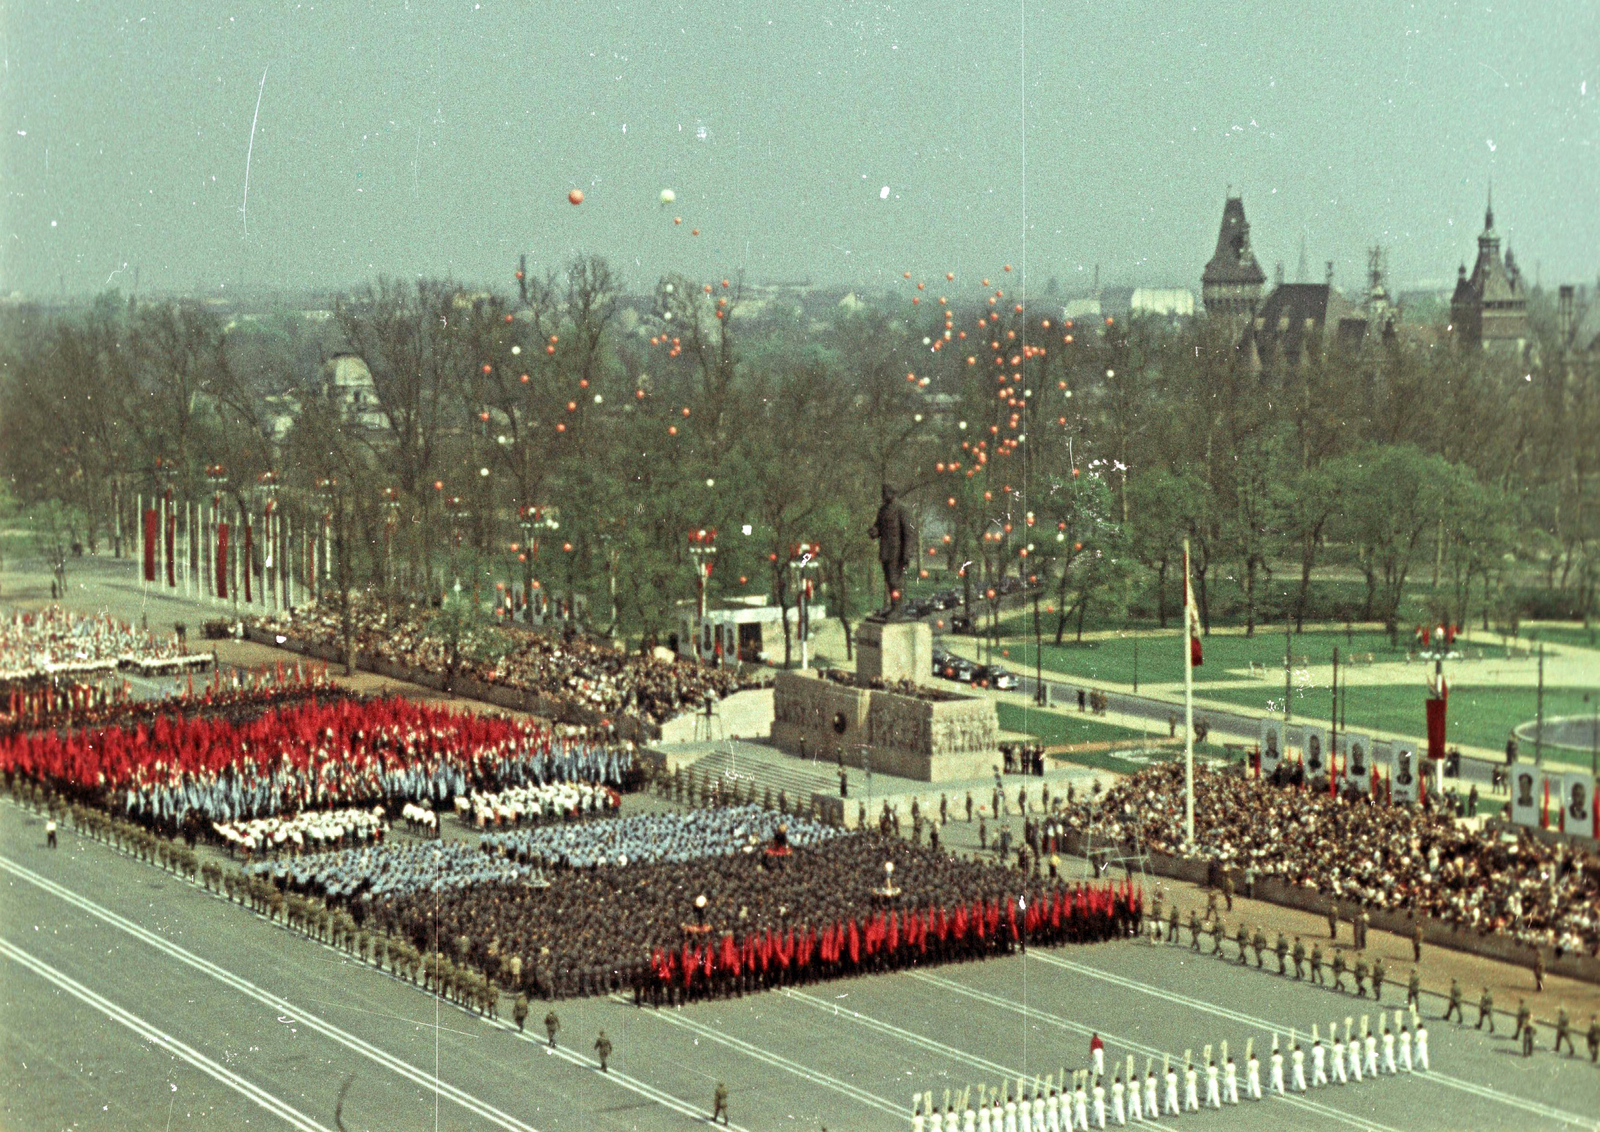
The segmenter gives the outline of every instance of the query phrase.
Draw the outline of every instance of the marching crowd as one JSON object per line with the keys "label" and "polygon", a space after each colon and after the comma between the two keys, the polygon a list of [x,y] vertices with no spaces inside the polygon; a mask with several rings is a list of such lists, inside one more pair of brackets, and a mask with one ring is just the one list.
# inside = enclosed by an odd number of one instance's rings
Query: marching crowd
{"label": "marching crowd", "polygon": [[383,806],[375,806],[369,809],[352,808],[307,812],[284,818],[259,818],[236,822],[213,822],[212,829],[225,846],[249,860],[259,852],[306,850],[312,852],[325,851],[346,843],[372,844],[381,841],[387,828]]}
{"label": "marching crowd", "polygon": [[623,867],[629,864],[684,863],[701,858],[762,852],[767,842],[799,847],[816,845],[842,834],[841,830],[800,816],[791,818],[755,805],[700,809],[684,813],[642,814],[614,821],[577,824],[485,836],[481,848],[526,862],[543,862],[567,868]]}
{"label": "marching crowd", "polygon": [[518,828],[525,821],[534,824],[550,820],[562,820],[574,816],[597,816],[616,812],[620,805],[620,794],[613,788],[586,781],[562,781],[510,787],[497,791],[470,790],[469,794],[456,796],[454,804],[458,817],[480,829]]}
{"label": "marching crowd", "polygon": [[377,849],[363,847],[316,855],[255,862],[244,869],[248,875],[270,878],[296,892],[324,897],[331,903],[348,903],[359,913],[366,906],[353,902],[357,896],[381,900],[423,892],[430,893],[494,882],[510,884],[532,880],[537,874],[532,868],[483,854],[458,841],[388,844]]}
{"label": "marching crowd", "polygon": [[[1471,931],[1504,933],[1523,943],[1550,946],[1591,955],[1600,951],[1600,858],[1570,843],[1546,845],[1523,833],[1510,844],[1494,833],[1473,830],[1446,815],[1289,788],[1195,767],[1195,831],[1198,855],[1251,877],[1269,877],[1383,910],[1410,909]],[[1065,814],[1069,827],[1100,841],[1141,842],[1147,849],[1183,856],[1184,772],[1179,763],[1144,770],[1110,789],[1102,799],[1074,803]]]}
{"label": "marching crowd", "polygon": [[[724,669],[630,653],[576,636],[569,639],[508,627],[494,627],[482,631],[499,635],[496,660],[474,660],[471,642],[459,643],[459,672],[477,680],[545,695],[559,702],[591,712],[631,714],[658,724],[751,685],[749,680]],[[355,606],[355,646],[358,652],[401,666],[433,672],[448,671],[453,658],[451,642],[429,630],[433,612],[412,606],[390,616],[379,602],[363,600]],[[266,631],[329,647],[342,646],[341,615],[336,608],[304,607],[280,615],[251,618],[251,624]]]}
{"label": "marching crowd", "polygon": [[472,790],[572,782],[620,784],[633,765],[631,744],[598,744],[556,732],[538,723],[461,713],[400,698],[362,700],[337,696],[268,711],[249,719],[160,717],[127,729],[86,730],[65,734],[49,731],[0,737],[0,772],[48,784],[75,802],[91,802],[171,834],[200,822],[205,826],[319,810],[422,801],[445,803]]}
{"label": "marching crowd", "polygon": [[210,655],[191,655],[178,635],[163,640],[103,614],[82,615],[52,605],[38,612],[18,612],[0,622],[0,686],[22,684],[59,675],[76,675],[113,671],[122,666],[151,671],[211,663]]}
{"label": "marching crowd", "polygon": [[[624,867],[555,869],[542,885],[515,879],[436,884],[441,866],[430,850],[410,857],[411,880],[389,879],[404,868],[391,857],[382,866],[384,885],[371,884],[351,905],[366,926],[405,936],[421,951],[442,950],[504,985],[547,998],[599,994],[631,988],[637,1001],[666,1002],[898,967],[988,957],[1029,943],[1087,942],[1136,932],[1142,895],[1126,884],[1068,886],[957,859],[904,841],[857,833],[836,836],[807,847],[785,846],[777,835],[762,850],[628,865]],[[476,866],[508,876],[529,867],[490,848]],[[449,867],[464,877],[475,864],[462,856]],[[311,869],[315,858],[290,866]],[[686,824],[693,814],[670,815]]]}

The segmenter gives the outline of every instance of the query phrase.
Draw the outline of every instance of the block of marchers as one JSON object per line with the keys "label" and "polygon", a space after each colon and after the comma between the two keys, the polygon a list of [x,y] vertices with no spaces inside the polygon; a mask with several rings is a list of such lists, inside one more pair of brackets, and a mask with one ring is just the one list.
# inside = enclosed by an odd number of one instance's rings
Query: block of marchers
{"label": "block of marchers", "polygon": [[918,621],[895,622],[870,619],[859,625],[856,637],[857,655],[856,675],[859,684],[866,685],[877,679],[890,686],[905,679],[917,684],[928,683],[932,669],[932,631],[926,623]]}

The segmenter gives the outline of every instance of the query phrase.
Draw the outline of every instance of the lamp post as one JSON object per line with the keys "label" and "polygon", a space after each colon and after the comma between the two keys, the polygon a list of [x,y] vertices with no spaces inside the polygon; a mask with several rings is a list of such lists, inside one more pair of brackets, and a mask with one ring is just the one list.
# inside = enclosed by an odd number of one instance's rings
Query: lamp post
{"label": "lamp post", "polygon": [[[219,532],[222,519],[222,500],[229,478],[225,467],[219,463],[208,465],[205,471],[206,478],[212,489],[212,514],[210,527],[212,532]],[[212,549],[209,574],[213,598],[225,599],[226,595],[219,592],[219,582],[225,582],[226,559],[220,554],[219,533],[208,542]]]}
{"label": "lamp post", "polygon": [[809,665],[809,638],[810,616],[809,603],[813,588],[813,582],[807,571],[814,573],[820,564],[820,544],[804,542],[793,546],[789,564],[797,576],[796,592],[798,596],[797,615],[797,624],[801,654],[801,671],[807,670]]}
{"label": "lamp post", "polygon": [[540,531],[556,531],[560,526],[549,508],[526,504],[519,507],[518,524],[524,535],[521,549],[517,552],[523,567],[524,595],[526,612],[525,619],[530,624],[533,614],[533,604],[532,593],[537,584],[533,578],[533,562],[540,550]]}
{"label": "lamp post", "polygon": [[697,604],[698,614],[694,652],[698,663],[704,660],[702,647],[707,600],[707,584],[713,568],[717,549],[715,543],[717,531],[713,528],[699,528],[688,533],[689,553],[694,561],[698,593]]}
{"label": "lamp post", "polygon": [[273,575],[279,561],[276,549],[278,514],[277,496],[280,485],[278,473],[269,469],[258,476],[256,489],[263,517],[263,540],[262,606],[267,607],[269,586],[280,612],[283,606],[281,589]]}
{"label": "lamp post", "polygon": [[383,515],[384,537],[384,575],[386,614],[392,620],[392,605],[395,583],[392,562],[393,541],[397,530],[400,505],[399,491],[396,487],[390,486],[383,489],[380,495],[380,509]]}

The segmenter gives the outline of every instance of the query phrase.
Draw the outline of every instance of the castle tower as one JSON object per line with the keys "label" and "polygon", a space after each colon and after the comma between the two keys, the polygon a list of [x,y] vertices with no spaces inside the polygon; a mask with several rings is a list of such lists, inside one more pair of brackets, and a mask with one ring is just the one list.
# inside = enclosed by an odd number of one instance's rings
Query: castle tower
{"label": "castle tower", "polygon": [[1522,279],[1509,248],[1502,259],[1500,237],[1495,229],[1491,193],[1486,208],[1484,229],[1478,238],[1478,254],[1470,275],[1463,263],[1458,270],[1458,281],[1451,299],[1451,330],[1455,338],[1464,344],[1496,352],[1519,354],[1525,349],[1527,341],[1526,294]]}
{"label": "castle tower", "polygon": [[1208,315],[1226,317],[1249,317],[1257,307],[1266,278],[1250,247],[1249,228],[1240,197],[1227,196],[1215,250],[1202,275],[1202,301]]}

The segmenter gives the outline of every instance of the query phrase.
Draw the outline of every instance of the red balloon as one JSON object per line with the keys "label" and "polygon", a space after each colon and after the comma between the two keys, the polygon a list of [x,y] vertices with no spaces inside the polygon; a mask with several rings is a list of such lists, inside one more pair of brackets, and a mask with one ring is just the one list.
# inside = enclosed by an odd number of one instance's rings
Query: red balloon
{"label": "red balloon", "polygon": [[584,199],[584,193],[580,190],[575,188],[569,191],[567,198],[572,205],[581,205]]}

